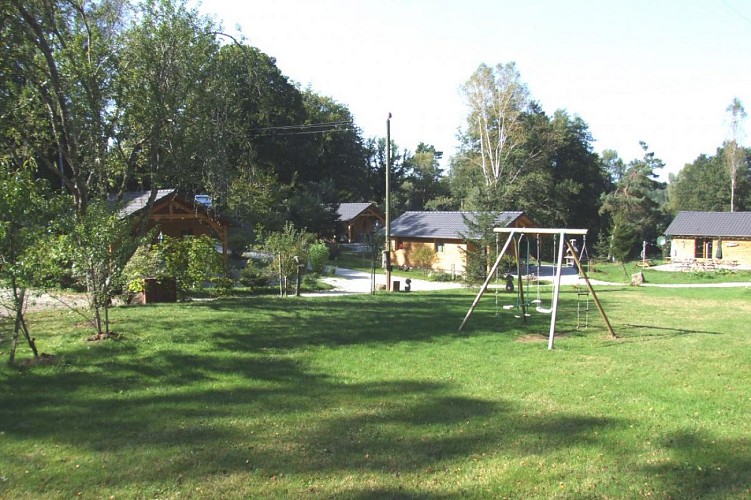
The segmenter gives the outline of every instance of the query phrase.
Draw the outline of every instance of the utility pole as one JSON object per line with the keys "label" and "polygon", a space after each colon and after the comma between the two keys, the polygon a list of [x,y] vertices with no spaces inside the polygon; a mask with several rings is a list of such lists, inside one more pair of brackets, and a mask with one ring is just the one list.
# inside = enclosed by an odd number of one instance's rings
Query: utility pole
{"label": "utility pole", "polygon": [[389,112],[386,124],[386,154],[385,177],[385,260],[386,290],[391,292],[391,276],[390,221],[390,172],[391,168],[390,133],[390,121],[392,116]]}

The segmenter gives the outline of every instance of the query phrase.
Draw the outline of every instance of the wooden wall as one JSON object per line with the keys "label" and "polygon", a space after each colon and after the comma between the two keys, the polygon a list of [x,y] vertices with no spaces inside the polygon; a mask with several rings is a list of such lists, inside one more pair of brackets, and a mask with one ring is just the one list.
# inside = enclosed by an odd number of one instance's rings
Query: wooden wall
{"label": "wooden wall", "polygon": [[[431,267],[434,271],[460,275],[464,274],[466,266],[466,260],[465,253],[468,245],[460,240],[420,239],[413,239],[399,238],[392,240],[392,264],[396,266],[406,265],[411,267],[415,267],[414,263],[409,257],[420,247],[427,246],[433,249],[436,253],[436,257],[434,262]],[[436,251],[437,246],[437,242],[443,242],[443,252]],[[399,243],[399,248],[395,248],[397,240]]]}
{"label": "wooden wall", "polygon": [[[751,240],[722,239],[722,261],[737,261],[738,265],[751,266]],[[674,259],[686,260],[695,258],[695,238],[679,238],[677,237],[672,239],[670,256]],[[712,238],[712,259],[716,255],[718,240]]]}

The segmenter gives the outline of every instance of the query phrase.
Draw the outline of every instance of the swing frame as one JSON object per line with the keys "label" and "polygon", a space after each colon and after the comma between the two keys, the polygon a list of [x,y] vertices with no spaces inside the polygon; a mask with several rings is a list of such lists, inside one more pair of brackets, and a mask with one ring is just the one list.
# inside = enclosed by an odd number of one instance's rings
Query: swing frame
{"label": "swing frame", "polygon": [[583,267],[576,252],[566,237],[567,235],[576,236],[586,236],[588,229],[533,228],[494,228],[494,233],[508,234],[508,237],[494,264],[488,273],[480,290],[475,298],[459,328],[460,333],[468,321],[485,292],[510,244],[514,241],[514,246],[518,245],[516,235],[559,235],[558,256],[555,275],[548,345],[548,349],[552,350],[554,346],[555,330],[560,290],[564,249],[564,245],[570,250],[579,273],[582,277],[612,338],[617,338],[615,333]]}

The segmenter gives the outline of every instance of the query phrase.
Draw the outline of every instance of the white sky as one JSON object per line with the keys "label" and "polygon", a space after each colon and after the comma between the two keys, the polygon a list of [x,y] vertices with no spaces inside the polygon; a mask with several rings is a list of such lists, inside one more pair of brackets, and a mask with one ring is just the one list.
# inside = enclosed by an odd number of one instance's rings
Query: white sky
{"label": "white sky", "polygon": [[678,171],[702,153],[713,154],[728,136],[727,107],[736,96],[751,113],[751,0],[359,0],[204,0],[202,11],[215,17],[231,33],[239,25],[248,43],[276,59],[278,67],[289,79],[348,106],[365,137],[385,137],[388,112],[392,113],[391,137],[400,147],[414,151],[420,141],[444,151],[444,168],[457,146],[456,131],[464,125],[468,110],[458,89],[482,63],[490,65],[515,61],[533,96],[550,115],[558,108],[579,116],[590,126],[596,152],[614,148],[626,162],[643,155],[638,143],[641,139],[667,164],[662,176]]}

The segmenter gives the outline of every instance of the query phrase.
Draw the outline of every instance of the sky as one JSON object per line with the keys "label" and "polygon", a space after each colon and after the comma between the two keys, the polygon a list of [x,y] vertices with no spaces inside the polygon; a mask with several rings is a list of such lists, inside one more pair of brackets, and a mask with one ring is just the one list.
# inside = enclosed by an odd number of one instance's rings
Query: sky
{"label": "sky", "polygon": [[[660,175],[664,180],[701,154],[713,155],[730,135],[727,108],[735,97],[751,112],[751,0],[255,0],[205,0],[199,9],[222,23],[225,30],[236,35],[238,26],[247,43],[276,59],[278,68],[292,81],[348,106],[365,138],[386,136],[386,120],[391,112],[391,139],[402,149],[415,150],[420,141],[444,152],[443,168],[458,146],[457,131],[465,126],[468,108],[459,89],[481,64],[515,63],[534,100],[549,114],[561,109],[582,118],[589,126],[596,153],[612,148],[627,162],[643,156],[639,140],[667,164]],[[748,146],[747,134],[740,142]],[[751,130],[747,119],[744,130]]]}

